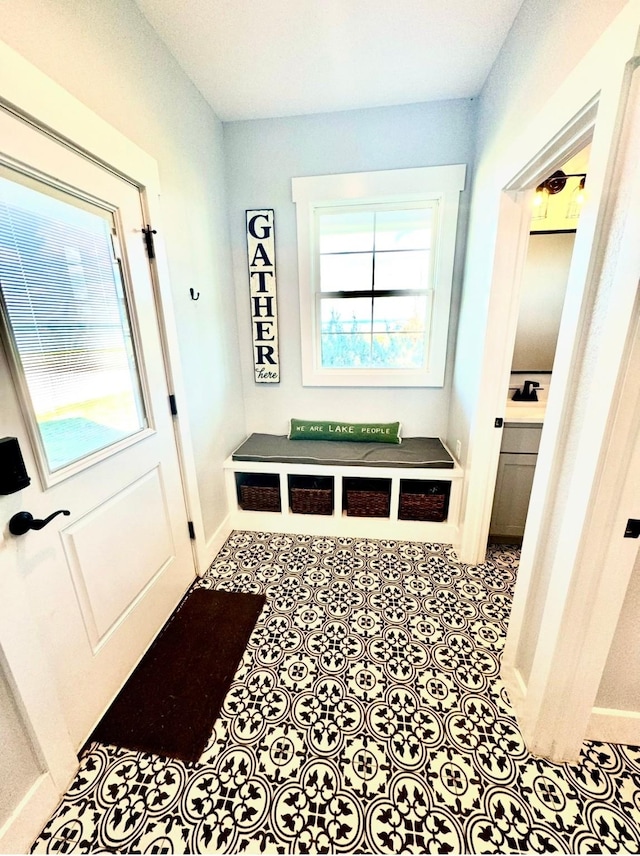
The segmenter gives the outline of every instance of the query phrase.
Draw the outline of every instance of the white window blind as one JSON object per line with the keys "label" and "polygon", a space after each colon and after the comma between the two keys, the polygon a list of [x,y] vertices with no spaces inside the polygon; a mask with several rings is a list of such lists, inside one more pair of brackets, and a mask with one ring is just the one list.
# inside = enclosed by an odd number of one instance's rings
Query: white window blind
{"label": "white window blind", "polygon": [[12,350],[24,381],[50,473],[57,471],[146,427],[146,423],[121,272],[113,247],[115,224],[112,212],[22,176],[18,181],[7,169],[0,174],[0,284],[6,328],[12,340]]}

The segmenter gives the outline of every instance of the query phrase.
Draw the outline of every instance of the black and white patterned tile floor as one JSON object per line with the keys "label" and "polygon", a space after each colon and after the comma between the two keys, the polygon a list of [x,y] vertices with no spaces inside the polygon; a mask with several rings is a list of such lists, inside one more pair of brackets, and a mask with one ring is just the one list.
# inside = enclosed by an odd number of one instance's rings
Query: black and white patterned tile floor
{"label": "black and white patterned tile floor", "polygon": [[93,743],[83,757],[81,768],[61,804],[33,846],[33,852],[82,853],[321,853],[640,853],[640,748],[588,743],[578,765],[559,765],[531,756],[525,748],[498,673],[519,552],[492,546],[485,563],[476,567],[459,563],[450,547],[403,542],[233,532],[199,586],[267,594],[267,600],[203,757],[193,765]]}

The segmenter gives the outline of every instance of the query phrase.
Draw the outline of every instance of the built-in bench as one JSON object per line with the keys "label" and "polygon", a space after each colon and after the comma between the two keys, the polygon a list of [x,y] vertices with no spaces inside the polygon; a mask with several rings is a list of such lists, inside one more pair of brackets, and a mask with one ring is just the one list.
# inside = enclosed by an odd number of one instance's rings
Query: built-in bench
{"label": "built-in bench", "polygon": [[224,464],[232,528],[251,530],[401,539],[456,544],[463,471],[439,438],[404,438],[400,444],[315,440],[290,440],[285,436],[253,433],[231,455]]}

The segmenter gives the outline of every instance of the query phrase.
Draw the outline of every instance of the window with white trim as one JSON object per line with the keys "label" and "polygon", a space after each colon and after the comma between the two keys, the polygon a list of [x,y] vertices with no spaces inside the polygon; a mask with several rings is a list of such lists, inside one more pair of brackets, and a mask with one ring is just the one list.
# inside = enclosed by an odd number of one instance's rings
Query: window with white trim
{"label": "window with white trim", "polygon": [[465,165],[309,177],[292,179],[293,196],[297,209],[303,385],[344,386],[442,386],[444,379],[459,195],[464,186]]}

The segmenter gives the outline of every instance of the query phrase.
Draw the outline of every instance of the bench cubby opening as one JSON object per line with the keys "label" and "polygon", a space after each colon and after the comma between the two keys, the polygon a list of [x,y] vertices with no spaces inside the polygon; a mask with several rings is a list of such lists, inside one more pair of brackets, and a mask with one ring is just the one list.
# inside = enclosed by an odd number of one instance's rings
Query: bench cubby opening
{"label": "bench cubby opening", "polygon": [[438,480],[400,479],[400,486],[398,516],[398,520],[410,520],[428,522],[443,522],[447,520],[451,487],[451,482]]}
{"label": "bench cubby opening", "polygon": [[242,511],[281,512],[281,501],[280,482],[278,474],[242,472],[235,473],[237,503]]}
{"label": "bench cubby opening", "polygon": [[349,517],[390,518],[391,486],[391,479],[375,478],[348,477],[343,479],[343,509]]}
{"label": "bench cubby opening", "polygon": [[332,515],[334,511],[334,476],[312,476],[289,474],[287,478],[288,486],[289,508],[293,514],[309,514]]}

